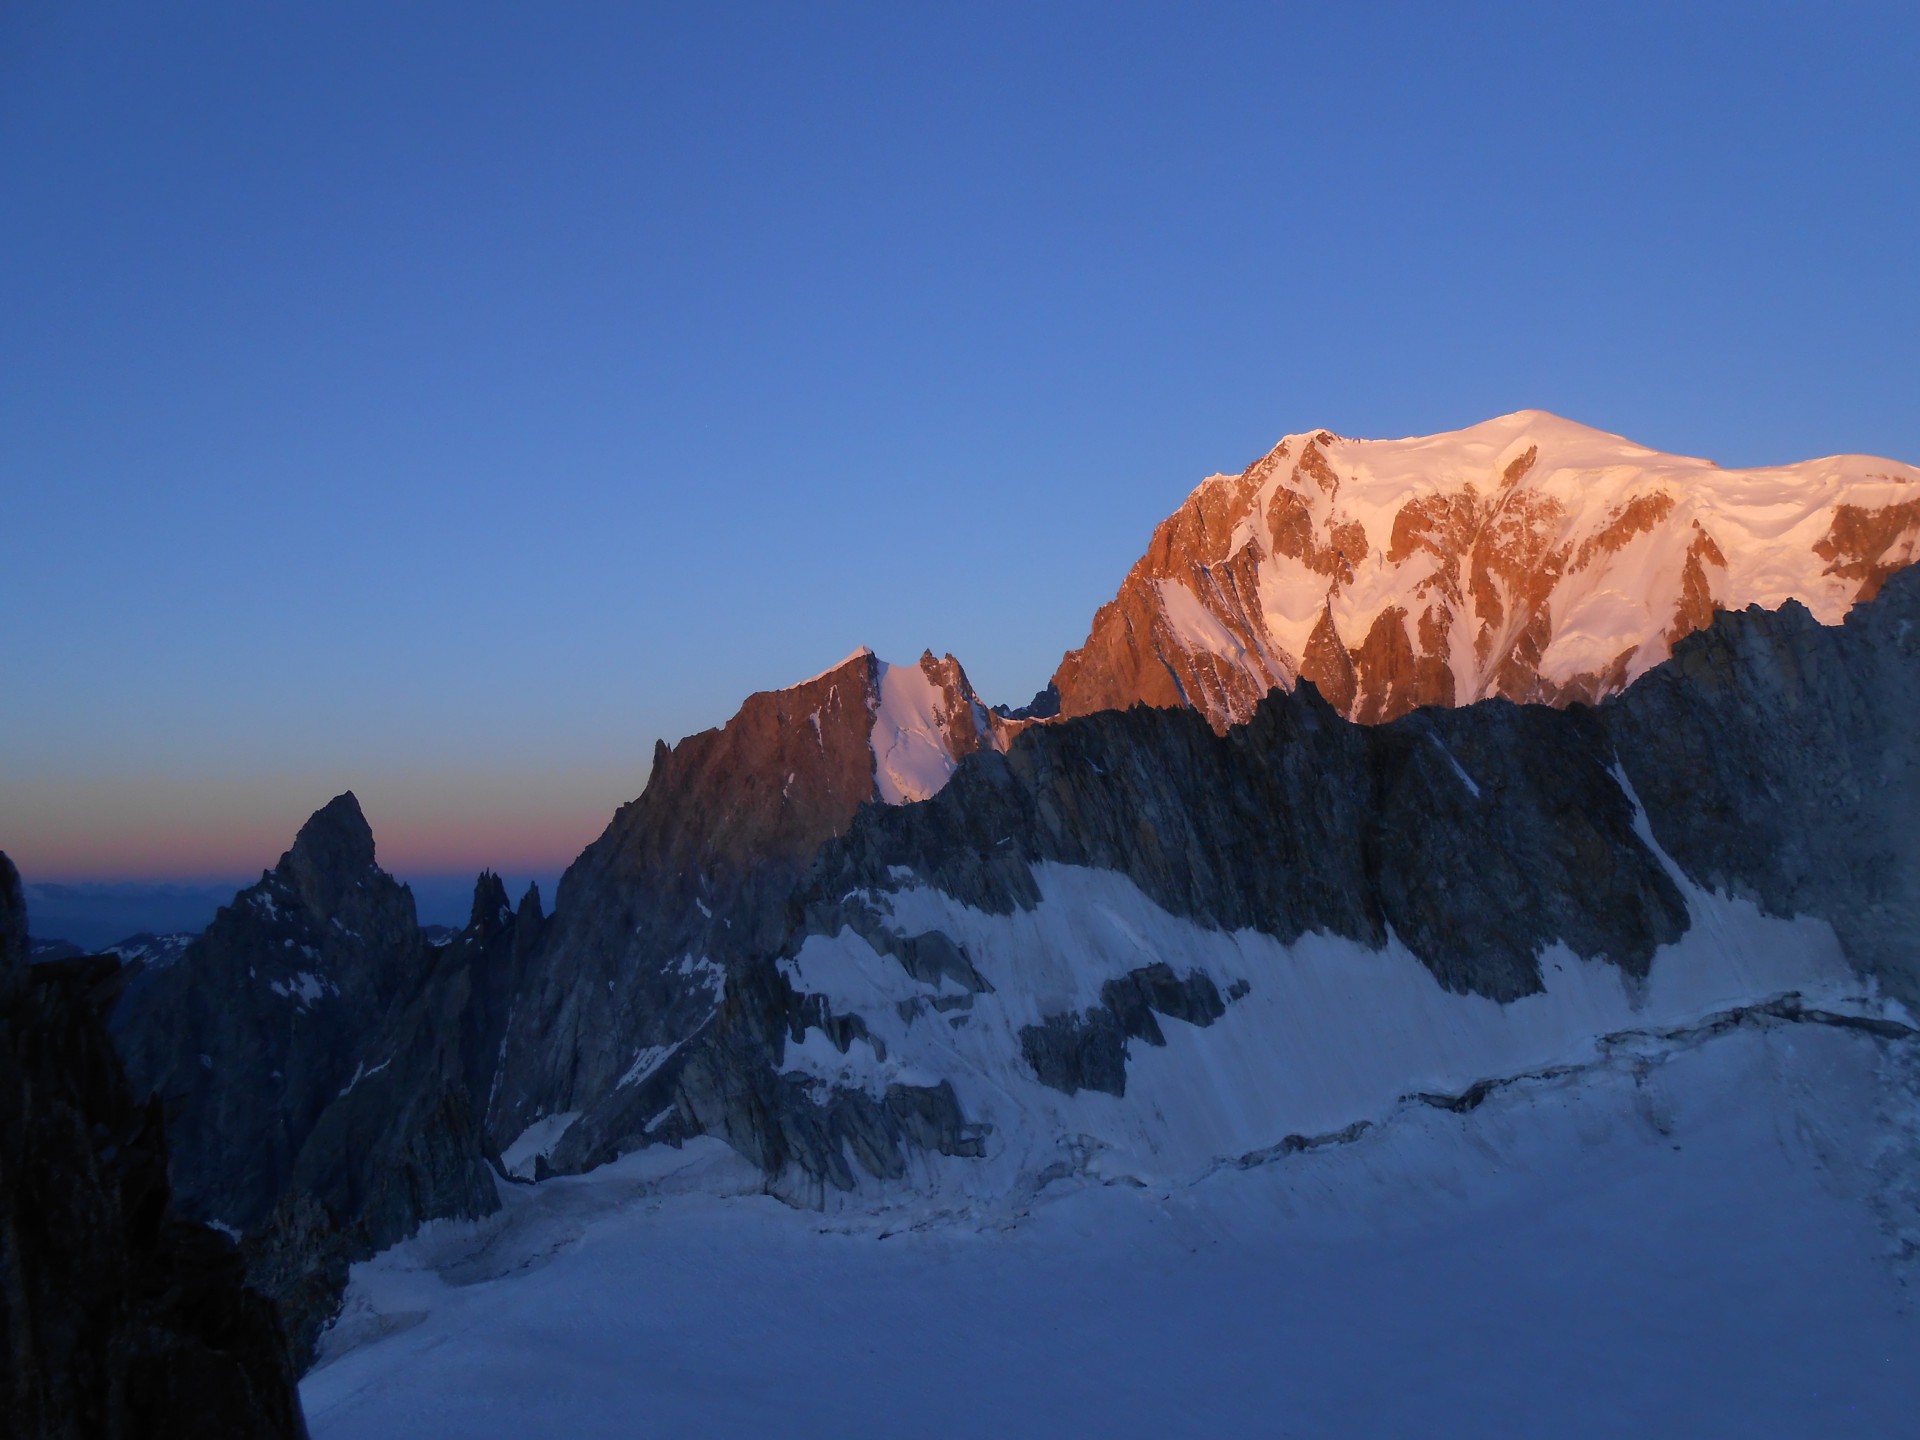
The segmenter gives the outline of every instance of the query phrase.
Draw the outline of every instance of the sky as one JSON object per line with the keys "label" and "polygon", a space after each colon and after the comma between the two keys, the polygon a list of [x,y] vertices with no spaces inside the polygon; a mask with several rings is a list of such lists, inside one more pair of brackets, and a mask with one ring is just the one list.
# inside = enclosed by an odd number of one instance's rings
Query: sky
{"label": "sky", "polygon": [[0,842],[32,881],[187,880],[256,874],[320,803],[353,788],[397,874],[554,874],[644,785],[653,745],[725,721],[747,693],[804,679],[864,643],[895,661],[951,650],[990,701],[1029,699],[1181,498],[1207,473],[1238,470],[1288,432],[1424,435],[1530,406],[1722,464],[1780,463],[1844,451],[1920,461],[1920,8],[1904,5],[1164,5],[200,5],[0,6]]}

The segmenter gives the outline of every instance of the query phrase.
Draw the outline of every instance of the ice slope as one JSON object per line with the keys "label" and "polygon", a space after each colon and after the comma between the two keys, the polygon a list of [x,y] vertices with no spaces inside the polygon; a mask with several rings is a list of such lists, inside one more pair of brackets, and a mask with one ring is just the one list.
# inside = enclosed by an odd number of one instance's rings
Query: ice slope
{"label": "ice slope", "polygon": [[[1490,1079],[1593,1064],[1624,1044],[1790,996],[1839,1011],[1906,1016],[1850,967],[1828,923],[1763,915],[1756,905],[1696,886],[1659,846],[1624,771],[1612,775],[1633,808],[1636,833],[1686,899],[1691,922],[1678,941],[1656,950],[1644,980],[1555,944],[1539,959],[1545,991],[1506,1002],[1449,991],[1390,932],[1384,949],[1317,932],[1287,944],[1252,928],[1229,932],[1170,914],[1118,872],[1043,862],[1032,866],[1040,902],[991,915],[899,871],[894,889],[864,894],[884,929],[903,939],[938,932],[967,959],[976,978],[964,983],[956,968],[907,967],[884,938],[848,926],[810,934],[780,966],[794,990],[826,999],[826,1013],[859,1021],[845,1051],[818,1026],[785,1047],[782,1068],[807,1078],[821,1103],[837,1092],[950,1085],[962,1113],[986,1139],[983,1159],[921,1156],[911,1186],[944,1204],[982,1204],[1025,1194],[1062,1170],[1153,1185],[1180,1185],[1290,1137],[1319,1137],[1385,1119],[1415,1093],[1454,1096]],[[1023,1045],[1030,1028],[1096,1011],[1108,984],[1153,966],[1207,978],[1226,1009],[1205,1025],[1158,1013],[1164,1045],[1127,1038],[1123,1093],[1062,1089],[1045,1082]]]}
{"label": "ice slope", "polygon": [[875,785],[879,800],[891,805],[924,800],[943,787],[959,761],[945,724],[944,693],[919,665],[903,666],[876,661],[878,679],[871,744],[875,755]]}
{"label": "ice slope", "polygon": [[[1543,552],[1567,542],[1605,536],[1638,504],[1671,500],[1672,510],[1645,532],[1627,534],[1563,578],[1553,591],[1554,637],[1540,659],[1540,677],[1560,685],[1599,670],[1625,649],[1636,650],[1623,681],[1630,683],[1668,653],[1666,630],[1681,602],[1686,556],[1698,527],[1712,538],[1725,566],[1712,587],[1717,608],[1774,607],[1796,597],[1824,624],[1838,624],[1858,593],[1858,582],[1833,572],[1816,548],[1833,528],[1835,509],[1843,503],[1873,510],[1920,499],[1920,474],[1872,456],[1838,456],[1778,467],[1726,471],[1708,459],[1669,455],[1541,411],[1523,411],[1449,434],[1395,441],[1335,440],[1324,449],[1342,480],[1336,495],[1323,499],[1331,524],[1359,524],[1374,541],[1331,606],[1337,630],[1354,649],[1387,605],[1409,603],[1434,564],[1397,564],[1388,557],[1395,520],[1409,502],[1422,496],[1457,492],[1505,471],[1531,448],[1539,452],[1518,485],[1549,504],[1528,527],[1553,525],[1556,533],[1525,537]],[[1455,649],[1456,692],[1464,698],[1487,694],[1492,678],[1470,652]],[[1911,564],[1914,544],[1909,535],[1898,559]]]}
{"label": "ice slope", "polygon": [[[1127,878],[1110,872],[1043,863],[1034,869],[1042,897],[1035,909],[993,916],[919,886],[872,898],[902,936],[938,930],[963,949],[990,989],[969,994],[944,973],[924,982],[851,930],[810,938],[784,966],[796,991],[824,996],[835,1015],[857,1015],[872,1039],[854,1039],[844,1054],[817,1028],[787,1048],[784,1068],[813,1078],[824,1100],[832,1090],[951,1083],[964,1115],[987,1131],[984,1160],[925,1159],[918,1186],[960,1204],[1019,1194],[1061,1168],[1151,1184],[1183,1184],[1291,1136],[1318,1136],[1386,1118],[1409,1094],[1457,1095],[1483,1080],[1593,1063],[1623,1036],[1694,1025],[1716,1015],[1791,994],[1837,1008],[1880,1010],[1822,922],[1764,917],[1748,902],[1709,895],[1683,881],[1696,922],[1680,941],[1657,952],[1646,982],[1558,947],[1542,958],[1546,992],[1506,1003],[1446,991],[1398,941],[1377,952],[1342,938],[1312,934],[1289,946],[1256,931],[1214,931],[1162,911]],[[1129,1040],[1125,1094],[1064,1093],[1043,1083],[1022,1053],[1022,1029],[1100,1005],[1102,984],[1157,962],[1209,977],[1228,1005],[1208,1027],[1157,1015],[1165,1046]]]}
{"label": "ice slope", "polygon": [[302,1391],[315,1440],[457,1435],[468,1437],[967,1437],[1016,1435],[1386,1437],[1618,1436],[1883,1437],[1906,1432],[1920,1400],[1919,1331],[1908,1286],[1920,1150],[1913,1047],[1831,1027],[1734,1028],[1612,1057],[1587,1070],[1501,1089],[1467,1115],[1413,1106],[1356,1139],[1172,1187],[1055,1183],[1014,1217],[913,1224],[910,1213],[826,1220],[753,1192],[758,1178],[715,1140],[635,1155],[589,1175],[508,1190],[504,1214],[481,1223],[444,1223],[355,1270],[346,1313]]}

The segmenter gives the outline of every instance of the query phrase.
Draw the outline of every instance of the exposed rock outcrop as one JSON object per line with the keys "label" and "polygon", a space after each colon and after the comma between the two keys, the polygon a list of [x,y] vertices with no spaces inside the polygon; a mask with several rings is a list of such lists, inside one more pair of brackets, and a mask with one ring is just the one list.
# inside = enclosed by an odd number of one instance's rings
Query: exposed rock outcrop
{"label": "exposed rock outcrop", "polygon": [[1110,711],[1034,731],[1003,756],[982,757],[923,808],[866,812],[845,839],[826,848],[803,903],[817,925],[840,920],[839,896],[892,889],[896,871],[991,913],[1034,903],[1033,864],[1048,861],[1124,873],[1166,911],[1224,929],[1252,928],[1288,942],[1315,930],[1382,946],[1390,929],[1450,988],[1508,1001],[1539,989],[1536,955],[1552,940],[1642,974],[1655,947],[1682,933],[1686,909],[1670,878],[1636,834],[1634,809],[1613,776],[1614,750],[1596,715],[1492,702],[1463,710],[1427,710],[1392,725],[1370,728],[1343,721],[1309,683],[1268,695],[1248,723],[1219,736],[1191,709]]}
{"label": "exposed rock outcrop", "polygon": [[[936,793],[968,755],[1002,748],[1024,723],[993,715],[979,702],[954,658],[925,655],[913,666],[891,666],[864,649],[827,672],[791,688],[752,695],[725,725],[658,748],[648,784],[562,877],[552,921],[514,1011],[488,1121],[488,1135],[502,1150],[551,1128],[539,1142],[545,1163],[558,1170],[581,1169],[638,1144],[683,1133],[670,1113],[678,1077],[696,1054],[687,1043],[720,1020],[729,974],[778,947],[785,929],[785,899],[825,841],[845,831],[862,805],[874,800],[898,805]],[[766,1025],[784,1002],[776,997],[759,1007]],[[742,1033],[724,1043],[756,1044]]]}
{"label": "exposed rock outcrop", "polygon": [[1773,915],[1814,915],[1832,924],[1852,961],[1909,1006],[1920,1010],[1920,724],[1920,569],[1887,577],[1875,601],[1855,607],[1841,626],[1822,626],[1798,604],[1721,614],[1710,628],[1682,641],[1670,661],[1603,708],[1603,718],[1659,842],[1683,870],[1705,886],[1753,899]]}
{"label": "exposed rock outcrop", "polygon": [[246,1287],[243,1262],[230,1240],[175,1213],[169,1194],[166,1133],[158,1100],[135,1100],[102,1018],[126,975],[112,956],[64,958],[28,967],[24,908],[14,867],[0,854],[0,1418],[0,1429],[23,1440],[89,1436],[304,1437],[293,1366],[274,1306]]}

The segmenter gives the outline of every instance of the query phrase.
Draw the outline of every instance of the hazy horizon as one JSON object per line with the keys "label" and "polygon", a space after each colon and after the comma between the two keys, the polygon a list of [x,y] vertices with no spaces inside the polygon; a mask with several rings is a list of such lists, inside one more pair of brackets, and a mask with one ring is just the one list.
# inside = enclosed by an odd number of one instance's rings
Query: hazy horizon
{"label": "hazy horizon", "polygon": [[[67,941],[85,948],[111,945],[138,933],[198,932],[210,923],[216,911],[261,878],[258,872],[248,875],[209,876],[186,880],[57,881],[22,874],[30,936],[36,941]],[[401,874],[395,876],[413,892],[419,924],[462,928],[467,922],[479,872]],[[498,873],[516,906],[531,884],[538,887],[543,910],[551,910],[560,873]]]}

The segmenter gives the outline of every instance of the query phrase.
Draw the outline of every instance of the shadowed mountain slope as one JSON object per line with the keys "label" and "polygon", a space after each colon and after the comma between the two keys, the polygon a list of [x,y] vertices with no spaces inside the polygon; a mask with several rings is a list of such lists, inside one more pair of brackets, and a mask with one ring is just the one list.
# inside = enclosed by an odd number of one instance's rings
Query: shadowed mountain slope
{"label": "shadowed mountain slope", "polygon": [[245,1287],[242,1258],[228,1239],[176,1213],[169,1193],[166,1134],[158,1101],[135,1099],[102,1019],[125,975],[113,956],[69,958],[29,966],[26,953],[26,914],[14,866],[0,854],[0,1418],[9,1437],[156,1436],[297,1437],[305,1434],[287,1343],[272,1304]]}

